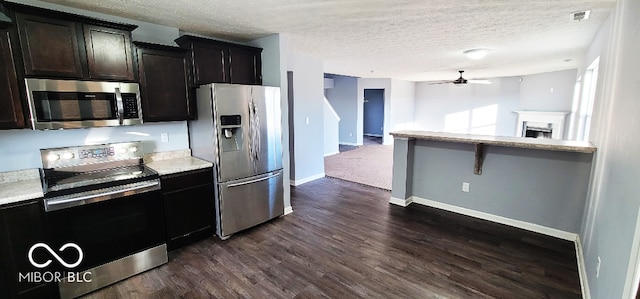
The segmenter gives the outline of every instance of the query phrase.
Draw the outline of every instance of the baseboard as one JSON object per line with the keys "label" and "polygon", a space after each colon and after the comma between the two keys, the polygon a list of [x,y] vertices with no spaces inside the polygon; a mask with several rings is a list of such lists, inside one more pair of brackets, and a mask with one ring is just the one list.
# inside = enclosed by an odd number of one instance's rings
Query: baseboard
{"label": "baseboard", "polygon": [[591,299],[590,292],[588,282],[588,278],[586,270],[586,265],[585,263],[583,250],[580,238],[578,235],[575,241],[576,253],[578,269],[579,276],[583,298],[584,299]]}
{"label": "baseboard", "polygon": [[412,202],[412,197],[411,197],[407,199],[403,199],[392,197],[391,196],[389,203],[400,206],[405,207],[411,204]]}
{"label": "baseboard", "polygon": [[289,207],[285,207],[284,210],[284,215],[287,215],[293,213],[293,211],[292,206],[287,206]]}
{"label": "baseboard", "polygon": [[383,137],[383,135],[381,134],[363,134],[363,136],[378,137]]}
{"label": "baseboard", "polygon": [[293,186],[298,186],[311,181],[325,177],[325,173],[323,172],[318,174],[301,179],[297,180],[290,180],[290,184]]}
{"label": "baseboard", "polygon": [[504,217],[487,213],[447,204],[414,196],[411,197],[411,202],[444,210],[472,217],[481,219],[514,227],[562,239],[574,242],[577,238],[577,234],[543,226],[536,224]]}
{"label": "baseboard", "polygon": [[357,146],[361,146],[362,144],[355,143],[341,142],[340,141],[339,145]]}
{"label": "baseboard", "polygon": [[333,156],[331,155],[339,154],[339,150],[338,152],[334,152],[330,153],[324,155],[324,157]]}

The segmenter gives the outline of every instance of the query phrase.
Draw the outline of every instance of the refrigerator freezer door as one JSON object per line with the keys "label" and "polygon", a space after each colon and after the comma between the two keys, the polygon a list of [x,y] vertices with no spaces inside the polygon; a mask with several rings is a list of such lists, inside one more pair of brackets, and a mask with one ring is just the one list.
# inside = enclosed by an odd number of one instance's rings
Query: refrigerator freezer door
{"label": "refrigerator freezer door", "polygon": [[[213,90],[216,130],[216,137],[218,138],[219,166],[218,178],[220,182],[253,176],[282,168],[281,127],[280,93],[279,88],[258,86],[250,86],[219,84],[215,84]],[[240,124],[224,125],[220,119],[232,116],[240,120]]]}
{"label": "refrigerator freezer door", "polygon": [[218,184],[219,192],[218,208],[219,216],[218,233],[220,237],[224,239],[230,235],[239,231],[259,224],[284,214],[282,170],[279,170],[258,176],[251,177],[240,180],[236,180]]}

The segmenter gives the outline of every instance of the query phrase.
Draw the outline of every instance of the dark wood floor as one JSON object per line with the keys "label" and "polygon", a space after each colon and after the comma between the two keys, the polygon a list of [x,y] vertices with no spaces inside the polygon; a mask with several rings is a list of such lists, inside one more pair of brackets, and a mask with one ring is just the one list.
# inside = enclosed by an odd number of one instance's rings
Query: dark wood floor
{"label": "dark wood floor", "polygon": [[91,294],[86,298],[396,298],[581,298],[574,244],[569,242],[509,227],[417,205],[404,208],[388,204],[389,192],[349,182],[324,178],[291,189],[294,213],[236,235],[224,242],[213,237],[170,253],[170,263]]}

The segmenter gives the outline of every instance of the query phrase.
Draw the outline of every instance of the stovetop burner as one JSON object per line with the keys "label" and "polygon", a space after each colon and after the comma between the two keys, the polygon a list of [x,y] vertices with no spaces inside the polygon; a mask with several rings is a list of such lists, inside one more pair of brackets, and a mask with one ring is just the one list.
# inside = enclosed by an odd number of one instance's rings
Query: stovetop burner
{"label": "stovetop burner", "polygon": [[76,147],[45,149],[41,150],[41,155],[44,166],[41,173],[45,198],[48,198],[123,185],[150,180],[157,180],[159,176],[155,171],[142,164],[141,142],[128,142],[126,143],[118,143]]}
{"label": "stovetop burner", "polygon": [[59,170],[50,172],[43,179],[44,192],[46,197],[58,196],[64,194],[68,194],[82,192],[93,189],[97,189],[132,183],[133,182],[156,179],[159,177],[155,171],[143,165],[132,165],[123,167],[85,172],[67,171],[61,171]]}

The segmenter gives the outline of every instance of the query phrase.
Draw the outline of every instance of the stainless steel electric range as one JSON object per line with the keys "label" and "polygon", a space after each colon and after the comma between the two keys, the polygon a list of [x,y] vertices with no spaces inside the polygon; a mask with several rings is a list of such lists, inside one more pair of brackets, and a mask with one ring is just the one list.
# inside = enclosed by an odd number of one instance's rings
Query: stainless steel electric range
{"label": "stainless steel electric range", "polygon": [[62,260],[79,260],[79,264],[73,267],[59,263],[50,263],[55,271],[79,273],[77,277],[89,278],[81,281],[71,281],[64,279],[58,283],[61,298],[74,298],[160,265],[167,262],[164,221],[159,175],[142,163],[142,142],[128,142],[108,144],[61,148],[41,149],[43,167],[41,173],[47,222],[46,233],[50,248],[63,248],[67,243],[75,244],[81,250],[63,250],[59,253]]}

